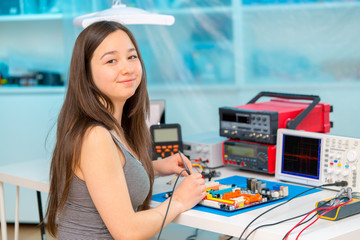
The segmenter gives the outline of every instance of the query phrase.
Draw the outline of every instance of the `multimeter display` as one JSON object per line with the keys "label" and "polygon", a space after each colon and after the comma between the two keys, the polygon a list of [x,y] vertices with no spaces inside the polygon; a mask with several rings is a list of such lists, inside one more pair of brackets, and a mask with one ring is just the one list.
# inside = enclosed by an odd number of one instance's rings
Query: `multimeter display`
{"label": "multimeter display", "polygon": [[229,145],[227,147],[227,153],[229,154],[242,156],[249,157],[256,157],[256,153],[254,148],[245,146]]}
{"label": "multimeter display", "polygon": [[154,125],[150,126],[150,130],[153,142],[152,156],[153,160],[164,158],[173,155],[178,152],[183,150],[183,147],[181,133],[181,128],[179,124],[160,124],[158,125]]}
{"label": "multimeter display", "polygon": [[179,139],[178,133],[178,129],[176,128],[170,128],[166,129],[166,128],[164,129],[154,129],[154,142],[171,142],[178,141]]}

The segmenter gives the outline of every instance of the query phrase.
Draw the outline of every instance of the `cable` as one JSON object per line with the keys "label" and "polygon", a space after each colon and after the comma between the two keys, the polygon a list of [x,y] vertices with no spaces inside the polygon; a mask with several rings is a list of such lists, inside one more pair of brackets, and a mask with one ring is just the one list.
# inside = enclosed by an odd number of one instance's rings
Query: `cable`
{"label": "cable", "polygon": [[[203,172],[203,167],[199,164],[192,164],[193,167],[196,167],[200,168],[200,171],[197,172],[201,173]],[[198,168],[196,168],[196,169],[197,169]]]}
{"label": "cable", "polygon": [[241,240],[241,238],[252,223],[256,221],[259,218],[265,214],[276,208],[281,206],[302,195],[308,192],[317,188],[320,188],[326,186],[343,186],[341,187],[347,186],[347,182],[345,181],[340,181],[342,182],[338,182],[329,184],[325,184],[318,186],[313,187],[296,195],[288,200],[273,207],[267,210],[256,217],[247,225],[241,234],[238,239]]}
{"label": "cable", "polygon": [[[160,238],[160,236],[162,232],[165,222],[170,206],[172,200],[173,194],[171,194],[167,209],[165,214],[164,219],[161,226],[160,232],[159,232],[157,240],[161,239]],[[175,183],[173,187],[172,193],[173,193],[177,184],[177,182],[179,178],[184,171],[186,171],[186,169],[183,169],[177,177],[175,181]]]}
{"label": "cable", "polygon": [[[246,237],[244,240],[247,240],[250,236],[253,233],[258,229],[263,227],[272,226],[288,221],[301,217],[309,213],[305,213],[291,218],[286,219],[273,223],[272,223],[261,225],[252,230]],[[310,219],[311,220],[315,215]]]}
{"label": "cable", "polygon": [[198,235],[199,229],[196,229],[194,234],[187,237],[186,240],[196,240]]}
{"label": "cable", "polygon": [[[251,234],[257,230],[258,229],[263,227],[272,226],[288,221],[301,217],[310,213],[311,211],[297,216],[286,219],[273,223],[272,223],[261,225],[252,230],[246,237],[244,240],[247,240]],[[325,202],[320,205],[319,208],[328,203],[331,201],[329,200]],[[302,223],[302,224],[306,223],[312,219],[312,218],[316,216],[316,214],[313,216],[308,220]],[[314,210],[319,209],[317,208],[315,208]]]}
{"label": "cable", "polygon": [[[308,214],[295,226],[289,231],[286,234],[283,238],[283,240],[286,239],[295,228],[307,222],[314,217],[314,216],[310,218],[310,219],[305,222],[301,223],[303,220],[307,218],[309,214],[315,211],[317,211],[318,212],[314,215],[319,215],[319,217],[313,222],[303,229],[297,237],[298,238],[301,233],[307,228],[317,221],[321,216],[334,209],[347,204],[352,201],[348,198],[341,197],[337,195],[337,197],[327,201],[328,202],[324,202],[319,208],[315,209]],[[339,204],[342,199],[347,199],[347,201],[342,203],[343,204]],[[328,207],[321,207],[323,206],[330,202],[330,206]]]}
{"label": "cable", "polygon": [[[292,231],[299,226],[309,221],[309,220],[305,222],[303,222],[309,215],[315,211],[325,210],[326,209],[330,209],[327,207],[323,207],[325,208],[320,208],[312,210],[311,212],[307,213],[305,217],[299,222],[289,231],[287,233],[283,238],[283,240],[288,239],[286,238],[290,235],[291,231]],[[315,214],[314,216],[310,218],[310,220],[315,216],[317,215]],[[325,211],[324,211],[325,213],[327,212]]]}
{"label": "cable", "polygon": [[[311,223],[307,226],[301,231],[300,232],[297,236],[296,239],[298,239],[301,233],[304,231],[318,220],[320,219],[320,217],[336,208],[340,207],[349,203],[352,200],[348,200],[348,201],[343,203],[339,205],[337,205],[330,207],[326,207],[323,209],[327,209],[327,210],[323,212]],[[296,227],[300,225],[298,223],[294,228],[289,231],[285,239],[287,239],[288,235],[290,235],[291,231],[296,228]],[[305,219],[307,217],[306,215]]]}

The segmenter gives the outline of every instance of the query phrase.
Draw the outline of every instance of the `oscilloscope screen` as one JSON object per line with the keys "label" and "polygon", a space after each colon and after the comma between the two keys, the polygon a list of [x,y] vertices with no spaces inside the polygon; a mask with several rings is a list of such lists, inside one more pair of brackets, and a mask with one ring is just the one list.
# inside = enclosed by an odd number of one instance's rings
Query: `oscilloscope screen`
{"label": "oscilloscope screen", "polygon": [[319,139],[304,137],[284,135],[283,143],[282,164],[282,172],[288,174],[302,176],[310,178],[319,179],[320,156],[321,144],[321,139]]}

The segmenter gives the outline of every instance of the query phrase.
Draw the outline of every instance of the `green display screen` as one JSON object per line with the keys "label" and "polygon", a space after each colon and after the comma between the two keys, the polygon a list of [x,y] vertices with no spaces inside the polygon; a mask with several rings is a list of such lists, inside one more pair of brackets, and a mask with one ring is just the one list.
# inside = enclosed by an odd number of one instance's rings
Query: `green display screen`
{"label": "green display screen", "polygon": [[228,145],[227,148],[227,153],[232,155],[236,155],[248,157],[256,157],[255,149],[251,147],[242,146],[234,145]]}
{"label": "green display screen", "polygon": [[161,142],[175,142],[179,140],[178,131],[178,129],[176,128],[165,128],[163,129],[155,129],[154,132],[154,140],[156,143]]}

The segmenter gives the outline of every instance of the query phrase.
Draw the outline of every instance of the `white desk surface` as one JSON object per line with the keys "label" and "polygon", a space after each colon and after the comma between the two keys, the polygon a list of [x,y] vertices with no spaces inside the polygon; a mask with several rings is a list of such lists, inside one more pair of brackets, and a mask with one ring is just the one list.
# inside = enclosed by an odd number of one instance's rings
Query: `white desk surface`
{"label": "white desk surface", "polygon": [[[233,236],[239,236],[247,224],[257,216],[267,209],[275,205],[261,208],[236,215],[231,217],[227,217],[195,210],[190,210],[178,216],[173,222],[179,224],[205,230]],[[44,192],[48,192],[49,188],[48,178],[49,172],[49,161],[40,160],[17,163],[5,166],[0,166],[0,181]],[[316,239],[345,239],[349,240],[354,239],[359,239],[360,231],[360,215],[356,215],[337,221],[332,221],[321,219],[304,231],[299,239],[309,240]],[[248,233],[257,226],[264,224],[275,222],[291,217],[299,215],[314,209],[316,202],[327,198],[334,197],[337,192],[324,190],[319,192],[300,197],[266,214],[256,221],[249,228]],[[259,229],[252,235],[250,239],[282,239],[285,233],[293,227],[301,218],[274,226]],[[265,180],[275,181],[274,177],[268,175],[258,174],[251,172],[221,168],[222,175],[221,178],[236,175],[247,177],[253,177]],[[171,177],[155,178],[154,194],[171,190],[172,186],[165,184]],[[304,227],[300,227],[290,235],[289,239],[295,239],[297,234]],[[153,202],[152,206],[158,205],[158,202]]]}
{"label": "white desk surface", "polygon": [[0,182],[7,183],[31,189],[42,192],[49,192],[49,172],[50,160],[33,160],[31,161],[22,162],[1,166],[0,167]]}
{"label": "white desk surface", "polygon": [[[266,210],[276,205],[269,206],[242,213],[240,210],[238,215],[228,217],[196,210],[190,210],[178,216],[173,222],[179,224],[214,232],[239,237],[244,229],[253,219]],[[320,219],[303,232],[298,239],[307,240],[320,240],[329,239],[333,240],[340,239],[352,240],[359,239],[360,233],[360,215],[356,215],[337,221],[333,221]],[[319,192],[300,197],[267,213],[254,222],[243,236],[244,239],[255,227],[262,225],[275,222],[302,214],[314,210],[316,202],[335,196],[336,192],[324,190]],[[278,225],[258,229],[253,233],[249,239],[254,239],[258,240],[267,239],[282,239],[286,233],[296,225],[302,218],[298,218]],[[251,172],[225,168],[221,168],[222,178],[238,175],[246,177],[253,177],[264,180],[276,181],[273,176]],[[164,178],[156,178],[154,188],[154,194],[163,192],[163,186],[167,186],[165,191],[170,191],[173,186],[165,185],[168,179]],[[308,224],[304,224],[292,232],[288,239],[296,239],[297,234]],[[159,203],[153,202],[153,207]]]}

